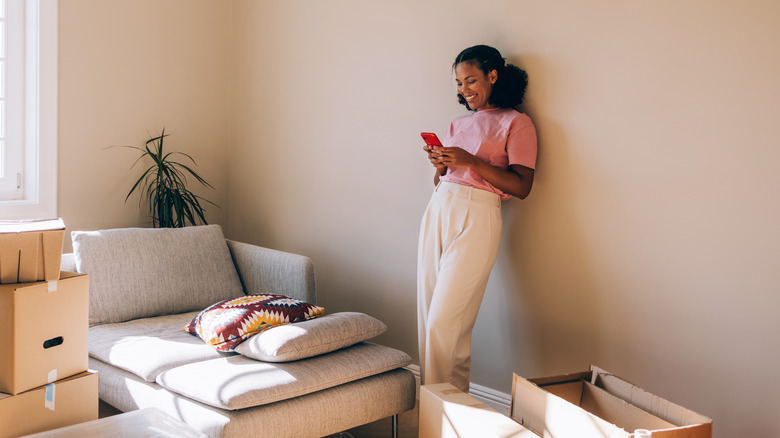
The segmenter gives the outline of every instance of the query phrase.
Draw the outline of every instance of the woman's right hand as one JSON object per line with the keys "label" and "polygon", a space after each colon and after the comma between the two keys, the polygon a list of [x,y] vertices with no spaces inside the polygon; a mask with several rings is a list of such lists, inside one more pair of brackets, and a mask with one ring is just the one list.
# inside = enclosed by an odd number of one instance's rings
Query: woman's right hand
{"label": "woman's right hand", "polygon": [[436,169],[434,176],[434,185],[438,185],[440,177],[444,175],[447,171],[447,165],[441,163],[442,156],[439,147],[426,145],[423,148],[428,155],[429,160]]}
{"label": "woman's right hand", "polygon": [[429,160],[432,164],[435,167],[441,172],[446,169],[447,166],[441,162],[441,153],[439,147],[426,145],[422,148],[427,152]]}

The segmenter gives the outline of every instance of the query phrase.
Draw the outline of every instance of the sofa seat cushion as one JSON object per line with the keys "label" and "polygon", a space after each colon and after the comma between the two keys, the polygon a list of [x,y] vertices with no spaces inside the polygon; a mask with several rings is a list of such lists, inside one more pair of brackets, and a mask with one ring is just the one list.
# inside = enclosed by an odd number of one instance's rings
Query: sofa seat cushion
{"label": "sofa seat cushion", "polygon": [[122,322],[134,319],[200,310],[218,301],[243,295],[244,291],[220,225],[207,225],[170,229],[152,229],[132,228],[85,232],[75,231],[71,233],[77,272],[90,275],[90,325]]}
{"label": "sofa seat cushion", "polygon": [[89,329],[89,353],[92,357],[132,373],[152,383],[161,372],[184,364],[223,357],[231,354],[218,352],[206,344],[200,339],[182,331],[182,326],[188,323],[198,312],[187,313],[139,319],[122,323],[107,324],[94,326]]}
{"label": "sofa seat cushion", "polygon": [[345,349],[300,361],[281,363],[269,363],[257,361],[240,355],[192,363],[167,370],[159,375],[156,380],[159,385],[171,391],[214,407],[231,410],[241,409],[268,404],[311,393],[402,367],[411,363],[410,355],[395,349],[365,342],[361,342]]}

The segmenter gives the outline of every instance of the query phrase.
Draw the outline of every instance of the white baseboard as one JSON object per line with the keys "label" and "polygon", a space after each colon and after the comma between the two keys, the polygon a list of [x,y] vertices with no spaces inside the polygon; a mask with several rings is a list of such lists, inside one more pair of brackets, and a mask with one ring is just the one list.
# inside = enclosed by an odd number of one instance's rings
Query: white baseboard
{"label": "white baseboard", "polygon": [[486,387],[472,383],[471,382],[469,391],[470,395],[481,401],[501,413],[508,416],[510,415],[511,405],[511,395]]}
{"label": "white baseboard", "polygon": [[[505,415],[509,415],[511,406],[511,397],[510,395],[484,386],[471,383],[469,390],[470,395],[499,412]],[[403,367],[414,374],[416,380],[418,391],[418,400],[419,398],[419,389],[421,382],[420,368],[419,365],[413,364]]]}
{"label": "white baseboard", "polygon": [[410,371],[414,374],[418,388],[421,384],[421,373],[419,365],[414,364],[410,364],[410,365],[403,367],[406,369]]}

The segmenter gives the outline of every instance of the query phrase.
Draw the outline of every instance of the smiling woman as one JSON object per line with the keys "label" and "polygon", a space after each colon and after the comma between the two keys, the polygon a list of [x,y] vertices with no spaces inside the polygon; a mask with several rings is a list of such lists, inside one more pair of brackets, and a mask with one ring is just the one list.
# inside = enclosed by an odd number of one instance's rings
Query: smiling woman
{"label": "smiling woman", "polygon": [[[519,106],[523,101],[528,82],[528,77],[525,71],[516,66],[506,63],[497,50],[487,46],[476,46],[465,50],[458,56],[453,65],[456,76],[459,102],[473,111],[498,107],[503,108],[513,108]],[[481,88],[483,100],[474,99],[473,93]],[[476,106],[480,103],[484,106]],[[476,90],[471,89],[476,86]],[[485,88],[489,84],[489,88]]]}
{"label": "smiling woman", "polygon": [[458,90],[458,98],[473,114],[456,119],[451,124],[442,146],[424,146],[430,161],[435,168],[434,180],[436,187],[422,221],[418,251],[418,338],[423,384],[451,383],[466,393],[470,388],[471,336],[490,272],[497,257],[502,226],[501,217],[501,202],[513,196],[523,199],[529,194],[532,186],[537,149],[535,128],[529,117],[513,109],[522,102],[527,83],[527,74],[515,66],[507,65],[498,50],[484,45],[469,48],[460,53],[453,64]]}

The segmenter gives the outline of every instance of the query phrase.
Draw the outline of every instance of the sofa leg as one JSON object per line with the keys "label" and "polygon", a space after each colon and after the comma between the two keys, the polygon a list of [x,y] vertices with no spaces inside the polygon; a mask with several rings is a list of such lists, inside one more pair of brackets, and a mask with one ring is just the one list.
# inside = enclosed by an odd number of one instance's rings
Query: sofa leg
{"label": "sofa leg", "polygon": [[391,421],[391,430],[392,438],[398,438],[398,414],[396,414],[392,416]]}

